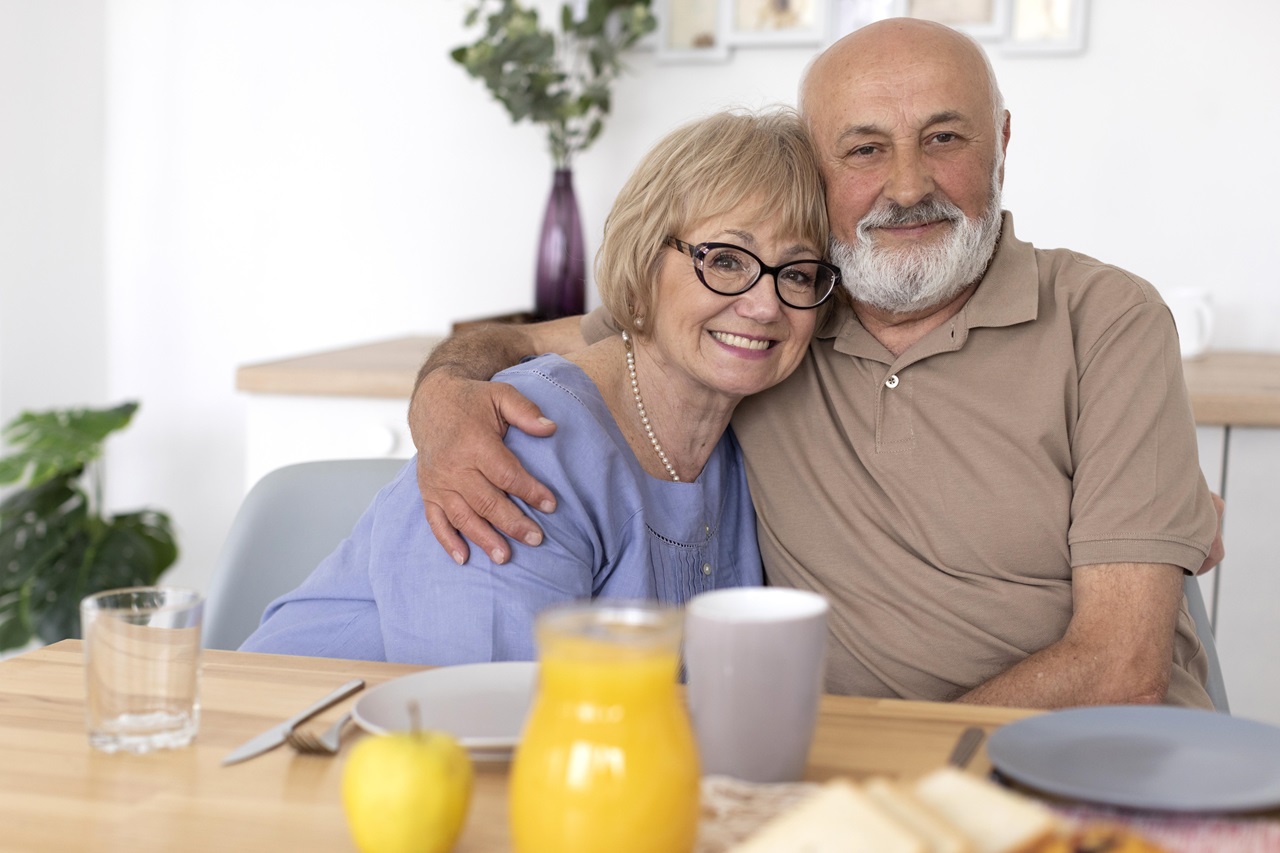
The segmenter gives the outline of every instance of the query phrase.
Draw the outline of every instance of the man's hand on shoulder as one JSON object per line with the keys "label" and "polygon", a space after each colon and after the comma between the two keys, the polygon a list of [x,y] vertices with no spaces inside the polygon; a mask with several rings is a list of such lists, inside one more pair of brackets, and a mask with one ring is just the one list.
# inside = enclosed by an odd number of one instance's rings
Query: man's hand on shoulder
{"label": "man's hand on shoulder", "polygon": [[409,426],[417,452],[417,477],[427,520],[436,538],[459,565],[469,558],[467,539],[481,547],[496,564],[505,563],[511,556],[510,545],[501,533],[532,546],[542,543],[542,531],[508,496],[514,496],[545,512],[555,511],[555,495],[530,475],[502,441],[509,425],[539,438],[552,435],[557,425],[542,416],[540,409],[508,384],[488,382],[489,377],[526,356],[554,351],[563,355],[585,346],[578,317],[522,326],[495,324],[442,342],[421,368],[409,408]]}
{"label": "man's hand on shoulder", "polygon": [[556,425],[542,416],[539,408],[507,384],[453,377],[448,371],[438,370],[425,377],[416,390],[410,409],[411,431],[418,451],[417,475],[426,517],[435,536],[459,565],[465,563],[470,553],[465,537],[482,548],[495,563],[505,563],[510,557],[510,545],[498,531],[532,546],[542,542],[542,530],[507,497],[511,494],[548,513],[555,510],[555,495],[531,476],[501,441],[509,425],[535,436],[550,436]]}

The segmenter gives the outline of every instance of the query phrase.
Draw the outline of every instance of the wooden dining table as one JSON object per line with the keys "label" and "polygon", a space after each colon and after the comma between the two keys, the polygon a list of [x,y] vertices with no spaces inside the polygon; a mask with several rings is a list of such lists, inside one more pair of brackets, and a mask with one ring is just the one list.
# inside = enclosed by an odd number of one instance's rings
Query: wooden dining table
{"label": "wooden dining table", "polygon": [[[244,763],[223,767],[220,760],[229,750],[354,677],[364,678],[368,688],[423,669],[419,666],[207,650],[203,653],[200,732],[192,746],[142,755],[101,753],[89,747],[84,722],[85,692],[81,642],[70,639],[0,662],[0,851],[251,851],[260,850],[353,851],[341,804],[340,783],[345,757],[360,734],[350,730],[338,757],[298,755],[286,745]],[[913,776],[942,765],[963,729],[974,724],[989,730],[1035,712],[1027,710],[912,701],[824,696],[806,777],[817,782],[834,777]],[[456,853],[498,853],[510,849],[507,822],[507,763],[477,763],[472,805]],[[321,713],[309,725],[320,726],[337,719],[361,693]],[[991,768],[981,749],[968,767],[981,775]]]}

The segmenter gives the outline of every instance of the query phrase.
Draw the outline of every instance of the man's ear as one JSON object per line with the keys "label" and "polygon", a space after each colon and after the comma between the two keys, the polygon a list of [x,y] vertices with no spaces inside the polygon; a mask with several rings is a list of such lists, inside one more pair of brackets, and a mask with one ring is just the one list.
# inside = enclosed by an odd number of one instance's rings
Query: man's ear
{"label": "man's ear", "polygon": [[1007,148],[1011,135],[1011,112],[1005,109],[1003,123],[1001,133],[1000,143],[1002,152],[999,176],[1000,185],[1003,186],[1005,163],[1007,159]]}

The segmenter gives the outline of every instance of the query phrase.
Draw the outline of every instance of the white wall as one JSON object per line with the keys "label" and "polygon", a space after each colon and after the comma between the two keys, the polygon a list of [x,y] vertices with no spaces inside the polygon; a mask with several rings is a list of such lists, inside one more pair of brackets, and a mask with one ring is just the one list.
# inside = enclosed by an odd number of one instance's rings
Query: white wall
{"label": "white wall", "polygon": [[[445,55],[465,38],[459,0],[0,0],[0,95],[22,103],[15,119],[0,115],[0,224],[7,240],[0,258],[0,411],[73,400],[98,403],[136,396],[144,404],[136,424],[112,444],[109,498],[120,509],[148,503],[172,512],[185,553],[171,580],[202,586],[242,493],[244,402],[232,386],[238,364],[402,334],[444,332],[455,319],[529,308],[534,243],[551,171],[539,131],[511,125],[500,108]],[[1005,194],[1021,235],[1043,245],[1066,245],[1126,267],[1165,288],[1199,283],[1214,291],[1221,347],[1280,350],[1280,290],[1269,254],[1276,218],[1263,206],[1280,184],[1276,157],[1254,154],[1280,131],[1280,54],[1264,41],[1280,29],[1280,6],[1253,0],[1132,0],[1092,3],[1088,51],[1068,58],[993,58],[1014,116]],[[601,141],[579,161],[576,178],[589,241],[594,246],[610,200],[640,153],[678,122],[719,107],[790,102],[810,48],[754,48],[721,65],[662,65],[643,53],[615,92],[616,110]],[[80,323],[60,332],[31,321],[24,305],[37,296],[59,308],[79,308]],[[106,84],[97,74],[105,52]],[[64,356],[46,365],[52,347]]]}
{"label": "white wall", "polygon": [[104,242],[104,160],[103,156],[105,19],[102,0],[0,0],[0,424],[26,409],[66,405],[103,398],[106,393],[106,350]]}

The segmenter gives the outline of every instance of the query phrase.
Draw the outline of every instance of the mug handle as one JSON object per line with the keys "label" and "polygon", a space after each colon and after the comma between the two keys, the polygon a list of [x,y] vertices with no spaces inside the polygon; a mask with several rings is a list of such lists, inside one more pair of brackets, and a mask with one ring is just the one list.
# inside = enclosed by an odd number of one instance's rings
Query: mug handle
{"label": "mug handle", "polygon": [[1208,299],[1201,298],[1194,301],[1194,313],[1196,330],[1195,345],[1196,352],[1202,352],[1206,350],[1212,338],[1213,324],[1213,313]]}

